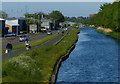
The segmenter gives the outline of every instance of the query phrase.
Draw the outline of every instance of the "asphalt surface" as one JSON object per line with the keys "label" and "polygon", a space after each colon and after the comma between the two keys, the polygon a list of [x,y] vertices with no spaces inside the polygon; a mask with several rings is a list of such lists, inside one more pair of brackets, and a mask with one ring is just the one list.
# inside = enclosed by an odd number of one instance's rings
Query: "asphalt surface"
{"label": "asphalt surface", "polygon": [[[62,38],[62,34],[60,33],[59,35],[52,39],[46,42],[41,45],[30,48],[33,49],[39,48],[44,46],[51,45],[55,43]],[[24,49],[20,49],[13,52],[12,51],[11,57],[26,51],[25,47]],[[10,56],[9,58],[7,54],[2,54],[2,60],[4,60],[10,58]]]}
{"label": "asphalt surface", "polygon": [[[6,46],[9,40],[11,42],[13,46],[18,45],[23,43],[24,42],[19,42],[19,37],[15,36],[17,37],[7,37],[3,39],[2,38],[1,44],[2,42],[2,50],[5,50]],[[30,37],[29,38],[30,41],[42,38],[47,36],[47,33],[40,33],[38,34],[30,34],[26,35]],[[52,31],[52,33],[56,33],[58,31],[53,30],[55,31]]]}

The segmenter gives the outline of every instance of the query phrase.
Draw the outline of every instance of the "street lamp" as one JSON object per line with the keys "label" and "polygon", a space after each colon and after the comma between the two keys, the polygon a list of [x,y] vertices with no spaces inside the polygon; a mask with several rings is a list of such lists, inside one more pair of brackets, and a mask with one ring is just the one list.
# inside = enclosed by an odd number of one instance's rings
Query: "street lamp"
{"label": "street lamp", "polygon": [[37,29],[39,33],[39,18],[40,20],[39,15],[38,13],[38,29]]}
{"label": "street lamp", "polygon": [[54,30],[56,27],[56,20],[54,18]]}

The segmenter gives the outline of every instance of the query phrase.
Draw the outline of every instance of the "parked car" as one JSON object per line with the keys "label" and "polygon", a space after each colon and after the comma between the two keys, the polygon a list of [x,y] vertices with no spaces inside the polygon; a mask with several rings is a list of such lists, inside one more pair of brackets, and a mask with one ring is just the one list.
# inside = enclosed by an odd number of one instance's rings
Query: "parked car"
{"label": "parked car", "polygon": [[7,37],[16,36],[16,33],[7,33],[9,34],[4,34],[4,37]]}
{"label": "parked car", "polygon": [[52,31],[47,31],[47,35],[52,35]]}
{"label": "parked car", "polygon": [[27,40],[28,38],[28,36],[24,35],[20,35],[19,38],[20,43],[21,42]]}

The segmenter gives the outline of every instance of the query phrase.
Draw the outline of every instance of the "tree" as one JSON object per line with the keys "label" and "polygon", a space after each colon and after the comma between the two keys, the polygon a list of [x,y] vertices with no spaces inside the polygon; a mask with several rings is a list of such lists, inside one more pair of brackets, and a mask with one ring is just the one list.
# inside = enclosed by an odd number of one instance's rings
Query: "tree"
{"label": "tree", "polygon": [[100,8],[100,10],[96,15],[85,20],[87,24],[91,24],[99,26],[102,26],[106,28],[110,28],[115,31],[118,32],[120,32],[120,1],[118,2],[114,2],[111,4],[103,4]]}
{"label": "tree", "polygon": [[59,11],[52,11],[48,16],[48,18],[52,20],[55,26],[55,27],[59,27],[59,23],[62,22],[64,22],[64,18],[63,14]]}
{"label": "tree", "polygon": [[0,18],[7,18],[8,14],[5,12],[0,10]]}
{"label": "tree", "polygon": [[32,24],[37,24],[39,27],[41,24],[41,23],[40,19],[37,14],[38,13],[32,14],[26,13],[25,16],[25,18],[24,18],[26,22],[27,28],[27,32],[29,32],[29,25]]}
{"label": "tree", "polygon": [[38,19],[41,20],[41,18],[48,16],[42,12],[36,12],[38,13],[34,13],[33,16],[34,19]]}

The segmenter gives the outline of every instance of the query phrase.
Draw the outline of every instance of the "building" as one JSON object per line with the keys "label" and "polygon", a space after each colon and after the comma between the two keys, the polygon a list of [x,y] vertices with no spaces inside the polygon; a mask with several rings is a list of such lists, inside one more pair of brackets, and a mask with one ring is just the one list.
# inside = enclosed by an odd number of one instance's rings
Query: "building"
{"label": "building", "polygon": [[26,24],[26,20],[25,22],[24,18],[20,18],[19,17],[18,22],[20,29],[20,31],[26,31],[27,29]]}
{"label": "building", "polygon": [[89,17],[94,17],[96,15],[94,14],[89,14]]}
{"label": "building", "polygon": [[[7,18],[5,24],[6,22],[6,27],[9,27],[9,31],[8,29],[9,32],[17,33],[16,30],[21,31],[26,31],[27,29],[26,24],[26,20],[25,22],[24,18]],[[13,28],[12,29],[12,27],[13,27]],[[12,30],[13,30],[13,31],[12,32]],[[19,33],[19,32],[18,31],[18,33]]]}
{"label": "building", "polygon": [[41,30],[44,30],[51,29],[52,31],[53,27],[52,21],[46,18],[42,18],[41,21],[42,22],[41,25]]}
{"label": "building", "polygon": [[5,27],[6,27],[10,28],[8,30],[8,32],[15,33],[18,35],[20,32],[20,25],[18,23],[18,19],[14,18],[8,18],[10,19],[6,19],[5,23]]}
{"label": "building", "polygon": [[5,19],[0,18],[0,37],[3,37],[5,33],[6,35],[8,33],[8,29],[10,28],[6,27],[5,26]]}
{"label": "building", "polygon": [[37,32],[38,28],[37,29],[37,24],[30,24],[29,27],[29,32],[32,33],[33,33]]}

